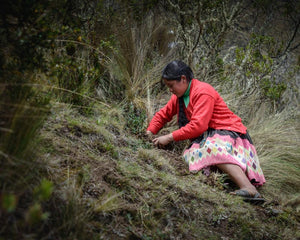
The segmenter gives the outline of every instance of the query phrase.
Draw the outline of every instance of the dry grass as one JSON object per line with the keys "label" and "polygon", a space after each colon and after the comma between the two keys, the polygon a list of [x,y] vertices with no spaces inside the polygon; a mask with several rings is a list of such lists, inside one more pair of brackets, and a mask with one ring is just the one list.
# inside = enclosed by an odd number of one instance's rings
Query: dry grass
{"label": "dry grass", "polygon": [[295,119],[286,119],[287,115],[286,111],[281,113],[264,119],[264,121],[260,124],[249,124],[250,132],[257,149],[262,167],[267,179],[266,187],[263,188],[265,193],[271,198],[276,198],[283,202],[287,201],[298,196],[299,198],[300,186],[300,161],[299,163],[300,149],[299,116]]}
{"label": "dry grass", "polygon": [[148,116],[152,116],[153,112],[152,92],[153,86],[160,81],[161,72],[161,68],[169,62],[172,54],[166,43],[161,51],[166,53],[162,56],[157,56],[154,50],[155,45],[164,41],[168,42],[172,40],[168,36],[168,30],[164,27],[164,22],[162,18],[155,18],[153,14],[149,13],[149,15],[143,19],[142,23],[129,23],[123,26],[123,29],[118,28],[118,32],[116,34],[120,41],[119,49],[115,54],[114,59],[109,67],[110,74],[115,81],[121,81],[125,88],[125,102],[134,104],[138,108],[146,110]]}

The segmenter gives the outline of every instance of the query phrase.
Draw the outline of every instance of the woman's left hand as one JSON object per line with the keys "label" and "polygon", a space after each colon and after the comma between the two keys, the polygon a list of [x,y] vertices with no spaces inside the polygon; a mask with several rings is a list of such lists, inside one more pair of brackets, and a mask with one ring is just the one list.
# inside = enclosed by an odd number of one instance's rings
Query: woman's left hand
{"label": "woman's left hand", "polygon": [[166,145],[174,140],[171,132],[170,134],[158,137],[152,140],[152,141],[154,144],[154,145],[158,146],[162,146]]}

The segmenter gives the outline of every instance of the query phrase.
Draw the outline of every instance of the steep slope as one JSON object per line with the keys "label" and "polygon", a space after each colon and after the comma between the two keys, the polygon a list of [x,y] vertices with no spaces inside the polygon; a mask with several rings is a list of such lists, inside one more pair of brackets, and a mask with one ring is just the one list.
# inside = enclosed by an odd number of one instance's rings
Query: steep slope
{"label": "steep slope", "polygon": [[[77,110],[68,106],[57,105],[41,132],[40,143],[41,149],[40,156],[47,159],[49,166],[49,174],[56,185],[62,201],[69,201],[71,196],[74,201],[80,203],[68,211],[76,211],[73,222],[78,221],[82,218],[86,234],[82,238],[103,239],[277,239],[298,239],[300,236],[298,231],[300,216],[296,208],[288,207],[266,195],[268,202],[261,206],[250,205],[237,197],[230,196],[227,192],[234,187],[224,174],[214,173],[208,178],[201,174],[190,174],[180,155],[183,146],[170,146],[166,149],[157,149],[145,138],[131,135],[124,127],[124,121],[121,109],[116,108],[108,109],[100,105],[95,107],[95,114],[91,116],[80,115]],[[70,228],[70,233],[66,233],[66,238],[70,238],[72,230]],[[53,237],[58,229],[53,229]]]}

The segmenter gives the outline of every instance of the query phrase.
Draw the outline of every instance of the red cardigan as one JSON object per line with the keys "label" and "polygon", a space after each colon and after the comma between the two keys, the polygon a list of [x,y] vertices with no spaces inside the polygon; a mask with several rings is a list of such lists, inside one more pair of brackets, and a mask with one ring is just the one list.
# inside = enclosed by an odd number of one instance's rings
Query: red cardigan
{"label": "red cardigan", "polygon": [[[190,89],[190,98],[189,103],[185,111],[187,117],[190,122],[185,126],[171,133],[175,141],[195,138],[203,134],[208,128],[228,130],[234,131],[245,134],[247,129],[242,123],[240,118],[231,111],[229,109],[224,101],[219,94],[210,84],[202,82],[193,78]],[[167,104],[155,114],[148,127],[147,130],[151,131],[153,134],[157,134],[160,129],[168,122],[172,120],[173,116],[179,112],[179,102],[177,96],[173,94]]]}

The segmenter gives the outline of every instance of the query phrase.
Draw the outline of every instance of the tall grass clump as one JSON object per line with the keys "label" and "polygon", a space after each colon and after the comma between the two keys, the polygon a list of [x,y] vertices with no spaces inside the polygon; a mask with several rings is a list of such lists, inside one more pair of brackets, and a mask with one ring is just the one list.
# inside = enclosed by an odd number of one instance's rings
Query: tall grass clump
{"label": "tall grass clump", "polygon": [[[171,49],[164,49],[165,55],[160,57],[157,47],[158,43],[162,38],[168,41],[167,36],[167,32],[162,22],[154,18],[153,14],[149,13],[147,17],[140,22],[137,22],[129,18],[125,19],[129,23],[122,26],[118,26],[119,31],[116,35],[118,39],[118,50],[114,53],[113,61],[109,68],[110,73],[114,81],[118,82],[124,86],[124,99],[123,103],[125,111],[128,113],[128,127],[133,130],[137,124],[141,126],[145,125],[147,119],[151,118],[154,112],[153,107],[155,95],[155,86],[159,85],[161,71],[162,67],[167,63],[171,55]],[[132,123],[138,121],[138,123],[132,125]]]}
{"label": "tall grass clump", "polygon": [[299,197],[300,187],[300,164],[299,160],[300,152],[300,137],[299,113],[292,117],[290,112],[285,111],[274,115],[269,116],[258,122],[254,120],[249,126],[250,132],[257,149],[260,160],[267,182],[265,187],[263,187],[263,191],[271,198],[285,203],[289,200]]}
{"label": "tall grass clump", "polygon": [[69,189],[67,194],[61,194],[61,190],[59,175],[54,169],[59,169],[56,163],[50,163],[47,157],[40,153],[39,137],[40,131],[48,117],[51,115],[51,101],[55,100],[47,85],[43,85],[44,78],[42,74],[37,75],[31,70],[21,72],[13,71],[10,67],[8,72],[3,70],[0,84],[1,88],[0,107],[1,116],[0,135],[0,161],[1,165],[0,176],[0,236],[6,239],[36,239],[49,238],[56,239],[79,238],[83,239],[89,231],[86,224],[89,213],[76,193],[76,189]]}
{"label": "tall grass clump", "polygon": [[14,239],[23,234],[30,233],[35,224],[41,224],[47,219],[48,215],[42,208],[42,204],[50,198],[52,190],[52,182],[46,180],[46,166],[45,162],[37,157],[35,146],[37,143],[36,138],[39,130],[49,113],[50,107],[49,103],[50,95],[39,88],[37,89],[31,86],[32,75],[28,72],[15,75],[5,72],[4,76],[9,78],[12,82],[8,82],[6,78],[1,78],[1,124],[0,147],[0,160],[1,164],[0,179],[1,213],[0,218],[2,235]]}

